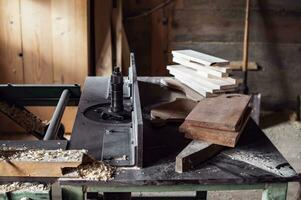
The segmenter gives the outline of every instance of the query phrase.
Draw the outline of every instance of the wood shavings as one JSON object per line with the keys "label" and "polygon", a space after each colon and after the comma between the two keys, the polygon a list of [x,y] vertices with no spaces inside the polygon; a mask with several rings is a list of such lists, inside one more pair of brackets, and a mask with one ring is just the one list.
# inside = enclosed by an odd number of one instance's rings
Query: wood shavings
{"label": "wood shavings", "polygon": [[79,166],[79,167],[77,171],[80,177],[84,179],[93,180],[103,181],[107,181],[111,179],[116,170],[116,168],[105,163],[100,161],[96,161],[92,163]]}
{"label": "wood shavings", "polygon": [[76,161],[81,161],[83,154],[85,154],[88,152],[85,150],[65,150],[60,149],[56,150],[31,150],[11,151],[1,151],[0,154],[0,161],[3,160],[25,161],[39,161],[48,162],[59,161],[57,162],[66,161],[71,161],[69,162]]}
{"label": "wood shavings", "polygon": [[14,183],[4,184],[0,185],[0,192],[18,192],[22,192],[27,191],[25,192],[49,191],[50,189],[50,185],[38,183],[32,183],[24,182],[26,183],[16,182],[12,182]]}

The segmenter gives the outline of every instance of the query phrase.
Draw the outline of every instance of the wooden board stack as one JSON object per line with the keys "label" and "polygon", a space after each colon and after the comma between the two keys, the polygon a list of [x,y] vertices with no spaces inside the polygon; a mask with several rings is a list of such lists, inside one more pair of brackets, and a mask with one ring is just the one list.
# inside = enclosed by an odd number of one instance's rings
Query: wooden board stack
{"label": "wooden board stack", "polygon": [[188,86],[197,92],[205,97],[216,96],[221,93],[231,92],[236,91],[239,85],[240,80],[234,78],[229,76],[229,72],[232,70],[228,67],[229,61],[219,58],[198,52],[191,50],[178,50],[176,51],[172,51],[173,58],[173,62],[178,63],[178,65],[172,65],[166,66],[170,74],[174,75],[177,80]]}
{"label": "wooden board stack", "polygon": [[189,114],[186,118],[184,123],[179,127],[180,131],[185,133],[185,137],[196,140],[200,140],[211,143],[230,147],[234,147],[236,144],[249,118],[251,110],[248,106],[251,97],[247,95],[237,94],[225,94],[217,97],[204,99],[200,101],[197,105]]}

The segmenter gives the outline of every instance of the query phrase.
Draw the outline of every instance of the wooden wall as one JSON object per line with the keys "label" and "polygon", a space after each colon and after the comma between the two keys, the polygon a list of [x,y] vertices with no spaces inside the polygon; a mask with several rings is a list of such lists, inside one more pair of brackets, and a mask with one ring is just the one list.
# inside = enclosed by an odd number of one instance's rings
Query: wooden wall
{"label": "wooden wall", "polygon": [[[0,83],[77,83],[83,85],[85,78],[89,74],[88,59],[88,0],[0,0]],[[63,121],[69,133],[71,130],[76,110],[75,108],[68,108],[64,116]],[[44,119],[50,119],[54,108],[29,108]],[[11,122],[3,121],[3,116],[1,119],[1,129],[6,129]]]}
{"label": "wooden wall", "polygon": [[[161,75],[166,73],[164,63],[170,62],[170,51],[173,49],[185,49],[189,48],[215,55],[231,60],[242,60],[242,47],[244,24],[245,0],[173,0],[169,5],[155,12],[151,15],[131,20],[125,20],[125,25],[131,48],[137,52],[138,58],[138,66],[141,74],[156,75]],[[263,104],[265,108],[276,108],[279,106],[294,106],[297,95],[301,92],[301,82],[300,78],[301,70],[301,39],[300,35],[301,29],[301,1],[297,0],[290,0],[286,1],[280,0],[251,0],[250,35],[250,61],[256,61],[264,70],[257,72],[251,72],[249,76],[249,86],[252,92],[261,92],[263,96]],[[127,7],[125,7],[126,18],[144,12],[166,0],[129,0]],[[159,59],[160,64],[156,63]]]}

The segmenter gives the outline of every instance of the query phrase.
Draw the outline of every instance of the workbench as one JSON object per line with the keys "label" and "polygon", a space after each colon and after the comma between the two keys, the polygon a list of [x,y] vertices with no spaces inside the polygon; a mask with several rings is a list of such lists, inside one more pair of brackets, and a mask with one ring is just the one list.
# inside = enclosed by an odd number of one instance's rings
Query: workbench
{"label": "workbench", "polygon": [[260,129],[252,119],[250,119],[238,143],[237,147],[226,149],[214,157],[189,172],[179,173],[175,173],[175,156],[190,142],[176,129],[180,124],[171,123],[159,128],[153,126],[150,122],[148,114],[152,105],[170,100],[180,94],[171,93],[169,89],[158,85],[158,81],[153,81],[156,79],[140,78],[139,88],[140,90],[143,114],[144,133],[143,134],[144,139],[143,150],[144,167],[140,169],[136,167],[119,168],[113,180],[105,182],[67,178],[60,178],[59,183],[62,188],[63,199],[84,199],[87,193],[102,192],[106,194],[117,193],[129,197],[131,192],[161,192],[184,191],[196,191],[199,199],[206,199],[206,191],[227,190],[240,190],[263,189],[262,199],[286,199],[287,187],[288,182],[301,181],[301,176],[295,172],[286,160]]}

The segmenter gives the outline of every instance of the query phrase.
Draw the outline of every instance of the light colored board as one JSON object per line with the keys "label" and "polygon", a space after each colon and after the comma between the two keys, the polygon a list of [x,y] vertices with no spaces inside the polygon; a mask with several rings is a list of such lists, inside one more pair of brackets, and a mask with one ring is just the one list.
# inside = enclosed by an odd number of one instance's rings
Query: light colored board
{"label": "light colored board", "polygon": [[196,73],[196,70],[186,67],[182,65],[171,65],[167,66],[167,69],[171,71],[175,71],[184,75],[184,74],[188,76],[192,79],[204,84],[204,85],[208,85],[208,87],[215,89],[225,89],[235,87],[238,85],[234,84],[233,84],[227,81],[228,80],[224,80],[221,78],[217,79],[211,78],[206,78]]}
{"label": "light colored board", "polygon": [[226,94],[213,98],[205,99],[199,102],[198,104],[187,117],[184,122],[189,122],[191,125],[198,126],[205,128],[217,129],[221,130],[234,131],[238,131],[242,124],[242,120],[246,110],[251,98],[251,96],[239,94]]}
{"label": "light colored board", "polygon": [[47,0],[43,1],[35,0],[20,0],[21,10],[21,22],[22,39],[24,66],[24,83],[31,83],[29,84],[38,83],[53,83],[53,73],[52,46],[51,36],[52,32],[52,28],[49,24],[51,20],[51,1]]}
{"label": "light colored board", "polygon": [[221,65],[225,65],[229,64],[229,61],[224,59],[213,56],[199,52],[192,50],[174,50],[176,51],[172,51],[173,56],[178,57],[184,58],[190,61],[193,61],[201,64],[207,66]]}
{"label": "light colored board", "polygon": [[18,55],[22,53],[21,39],[20,20],[20,7],[19,0],[1,0],[0,3],[0,83],[23,83],[23,70],[22,57]]}
{"label": "light colored board", "polygon": [[228,77],[228,73],[226,73],[214,70],[208,67],[202,66],[198,64],[194,63],[182,58],[174,57],[173,58],[173,62],[189,67],[194,69],[198,71],[200,75],[203,75],[205,77],[213,76],[220,77]]}
{"label": "light colored board", "polygon": [[176,60],[187,63],[187,66],[191,65],[193,68],[197,69],[201,68],[206,67],[206,69],[209,69],[217,71],[224,73],[228,73],[232,71],[232,69],[230,67],[226,66],[221,67],[219,66],[205,66],[192,61],[190,61],[184,58],[180,57],[177,57],[173,56],[174,60]]}
{"label": "light colored board", "polygon": [[112,72],[113,65],[112,56],[112,33],[111,29],[112,13],[112,1],[110,0],[104,0],[100,1],[94,1],[94,14],[95,36],[95,49],[96,67],[95,71],[97,76],[107,76],[111,74]]}
{"label": "light colored board", "polygon": [[162,84],[170,88],[181,91],[182,92],[186,95],[186,97],[195,101],[199,101],[203,99],[205,97],[201,95],[187,86],[183,84],[177,80],[173,78],[169,78],[169,77],[167,78],[162,78],[160,82]]}

